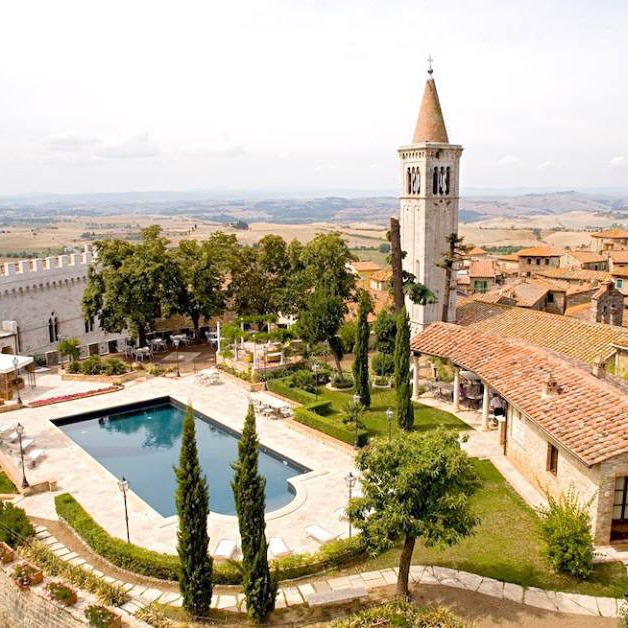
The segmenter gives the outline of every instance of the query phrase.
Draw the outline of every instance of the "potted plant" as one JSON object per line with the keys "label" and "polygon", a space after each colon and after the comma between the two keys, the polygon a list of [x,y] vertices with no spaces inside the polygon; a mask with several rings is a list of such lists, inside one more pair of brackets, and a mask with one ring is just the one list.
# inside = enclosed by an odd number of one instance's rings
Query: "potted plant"
{"label": "potted plant", "polygon": [[121,617],[105,607],[97,605],[90,605],[85,611],[84,613],[89,623],[89,625],[95,628],[120,628],[122,625]]}
{"label": "potted plant", "polygon": [[4,542],[0,542],[0,564],[7,564],[12,562],[15,558],[15,553],[13,549],[9,545]]}
{"label": "potted plant", "polygon": [[55,601],[65,606],[71,606],[77,603],[77,594],[75,590],[65,584],[57,582],[51,582],[47,584],[46,589],[51,600]]}
{"label": "potted plant", "polygon": [[11,575],[12,578],[18,587],[22,590],[27,590],[32,586],[39,584],[43,581],[43,574],[41,570],[27,563],[22,563],[16,567]]}

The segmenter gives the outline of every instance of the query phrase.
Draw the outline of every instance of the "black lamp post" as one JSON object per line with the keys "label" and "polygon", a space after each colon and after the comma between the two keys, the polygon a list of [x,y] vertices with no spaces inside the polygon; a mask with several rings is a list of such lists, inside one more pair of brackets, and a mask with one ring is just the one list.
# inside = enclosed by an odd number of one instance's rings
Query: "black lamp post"
{"label": "black lamp post", "polygon": [[126,494],[129,489],[129,484],[123,475],[121,480],[118,481],[118,486],[123,495],[124,506],[127,538],[127,542],[130,543],[129,524],[127,503],[127,499]]}
{"label": "black lamp post", "polygon": [[19,362],[17,356],[14,356],[12,361],[14,366],[15,374],[15,384],[17,396],[17,401],[19,405],[22,405],[22,402],[19,389],[19,381],[18,383],[19,371],[18,366]]}
{"label": "black lamp post", "polygon": [[318,391],[318,374],[320,366],[317,362],[312,365],[312,369],[314,376],[315,395],[317,401]]}
{"label": "black lamp post", "polygon": [[388,423],[388,440],[390,441],[392,437],[392,422],[393,414],[394,414],[393,410],[389,407],[386,411],[386,415]]}
{"label": "black lamp post", "polygon": [[267,379],[267,363],[268,349],[268,345],[265,345],[263,350],[264,366],[264,390],[268,390]]}
{"label": "black lamp post", "polygon": [[23,450],[22,439],[24,431],[24,427],[19,421],[16,427],[16,431],[18,435],[20,451],[21,464],[23,475],[22,484],[22,488],[30,487],[25,475],[25,470]]}
{"label": "black lamp post", "polygon": [[173,341],[175,348],[176,365],[176,369],[175,373],[176,377],[180,377],[179,362],[179,347],[180,339],[178,338],[174,338]]}
{"label": "black lamp post", "polygon": [[359,420],[358,422],[359,417],[360,401],[360,396],[357,392],[353,395],[354,407],[355,435],[354,449],[357,450],[359,449],[359,437],[358,428]]}
{"label": "black lamp post", "polygon": [[[348,496],[349,506],[352,498],[352,491],[357,481],[357,477],[351,472],[344,478],[346,485],[348,489]],[[352,531],[351,518],[352,517],[348,516],[349,528],[349,538],[353,537],[352,536]]]}

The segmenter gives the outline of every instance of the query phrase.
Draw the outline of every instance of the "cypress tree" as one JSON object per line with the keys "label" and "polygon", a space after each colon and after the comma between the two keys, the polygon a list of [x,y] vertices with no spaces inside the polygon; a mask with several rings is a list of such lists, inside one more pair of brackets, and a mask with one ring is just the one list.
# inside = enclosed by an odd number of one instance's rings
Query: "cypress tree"
{"label": "cypress tree", "polygon": [[176,503],[179,520],[177,551],[179,556],[181,567],[179,583],[184,609],[196,617],[203,617],[209,614],[213,588],[212,581],[213,561],[208,552],[209,539],[207,529],[207,519],[209,512],[209,496],[206,478],[201,474],[195,435],[195,425],[193,408],[189,404],[183,423],[183,430],[179,466],[175,470],[177,481]]}
{"label": "cypress tree", "polygon": [[400,428],[406,431],[411,430],[414,424],[414,415],[412,402],[411,398],[412,394],[410,378],[410,332],[409,319],[405,307],[399,313],[397,320],[397,327],[395,340],[394,361],[394,381],[396,393],[396,408],[397,422]]}
{"label": "cypress tree", "polygon": [[267,556],[267,543],[265,533],[265,492],[266,480],[258,473],[258,460],[259,444],[256,433],[254,408],[250,403],[241,437],[238,443],[238,460],[233,466],[235,471],[232,483],[241,539],[243,575],[243,587],[249,616],[259,622],[263,621],[274,609],[278,584],[277,579],[270,571]]}
{"label": "cypress tree", "polygon": [[371,401],[369,382],[368,350],[369,338],[369,334],[368,315],[372,310],[370,299],[367,291],[363,289],[360,292],[358,307],[358,315],[353,367],[354,385],[356,393],[360,396],[360,401],[363,406],[370,407]]}

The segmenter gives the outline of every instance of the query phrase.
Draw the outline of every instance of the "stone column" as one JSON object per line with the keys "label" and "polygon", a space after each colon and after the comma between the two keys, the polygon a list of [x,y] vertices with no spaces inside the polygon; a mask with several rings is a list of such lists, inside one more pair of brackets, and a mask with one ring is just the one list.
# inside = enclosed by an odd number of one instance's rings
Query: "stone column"
{"label": "stone column", "polygon": [[460,407],[459,400],[460,378],[460,370],[458,366],[454,366],[453,392],[453,411],[455,412],[459,411]]}
{"label": "stone column", "polygon": [[413,364],[413,392],[412,396],[415,400],[419,398],[419,364],[420,354],[413,354],[412,360]]}
{"label": "stone column", "polygon": [[482,431],[488,431],[488,419],[490,404],[490,388],[486,382],[483,382],[483,392],[482,415]]}

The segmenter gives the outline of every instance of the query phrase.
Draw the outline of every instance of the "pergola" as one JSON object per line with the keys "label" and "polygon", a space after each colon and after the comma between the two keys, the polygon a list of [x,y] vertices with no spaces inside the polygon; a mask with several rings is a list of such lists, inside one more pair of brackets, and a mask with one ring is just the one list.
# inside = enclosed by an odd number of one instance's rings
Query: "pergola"
{"label": "pergola", "polygon": [[0,353],[0,397],[11,400],[15,386],[15,382],[21,369],[28,369],[29,379],[34,368],[34,359],[29,356],[25,356],[10,354],[6,354]]}

